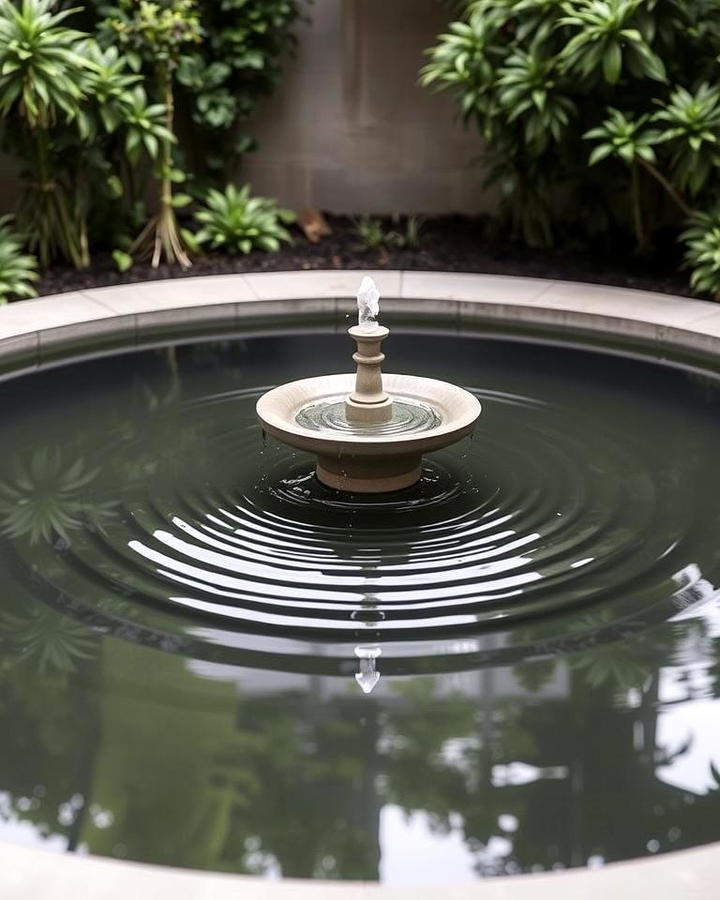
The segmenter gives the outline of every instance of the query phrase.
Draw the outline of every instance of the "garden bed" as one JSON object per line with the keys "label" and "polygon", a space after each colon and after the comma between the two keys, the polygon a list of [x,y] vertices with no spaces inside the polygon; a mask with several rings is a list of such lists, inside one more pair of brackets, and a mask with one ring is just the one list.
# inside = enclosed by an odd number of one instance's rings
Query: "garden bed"
{"label": "garden bed", "polygon": [[[423,225],[419,246],[413,249],[383,248],[369,250],[361,245],[355,223],[350,218],[329,216],[332,234],[315,244],[309,243],[297,227],[293,229],[294,243],[274,253],[256,252],[245,255],[215,254],[196,259],[191,269],[184,271],[178,267],[163,265],[156,269],[147,264],[137,264],[123,274],[118,271],[110,255],[98,254],[91,268],[81,271],[56,265],[43,272],[37,291],[43,295],[109,285],[177,277],[264,271],[383,268],[413,270],[474,272],[580,281],[678,294],[689,295],[688,279],[680,269],[681,253],[671,241],[651,256],[637,257],[625,248],[628,243],[618,238],[618,249],[599,249],[593,253],[568,250],[531,250],[494,235],[491,221],[486,218],[442,217],[428,219]],[[389,231],[393,223],[384,222]]]}

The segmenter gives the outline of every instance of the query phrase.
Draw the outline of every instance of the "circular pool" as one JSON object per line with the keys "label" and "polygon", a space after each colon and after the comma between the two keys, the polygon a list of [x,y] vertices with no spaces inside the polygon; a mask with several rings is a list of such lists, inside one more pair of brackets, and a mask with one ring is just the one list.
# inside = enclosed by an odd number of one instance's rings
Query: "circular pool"
{"label": "circular pool", "polygon": [[[470,885],[479,878],[581,868],[658,855],[720,840],[718,766],[715,752],[720,634],[717,472],[720,389],[711,336],[676,341],[667,322],[660,336],[629,329],[559,314],[550,297],[514,316],[481,293],[477,301],[434,298],[388,306],[394,369],[460,384],[482,401],[483,415],[473,438],[426,457],[421,483],[398,494],[351,496],[318,484],[310,457],[263,438],[253,410],[258,396],[277,383],[344,370],[348,349],[344,304],[280,306],[271,298],[248,300],[245,319],[221,304],[183,321],[170,302],[159,320],[142,323],[147,311],[97,319],[103,326],[36,341],[33,361],[16,346],[0,388],[0,563],[4,585],[0,617],[0,839],[119,859],[268,878],[375,881],[387,886]],[[714,307],[677,299],[700,322],[713,322]]]}

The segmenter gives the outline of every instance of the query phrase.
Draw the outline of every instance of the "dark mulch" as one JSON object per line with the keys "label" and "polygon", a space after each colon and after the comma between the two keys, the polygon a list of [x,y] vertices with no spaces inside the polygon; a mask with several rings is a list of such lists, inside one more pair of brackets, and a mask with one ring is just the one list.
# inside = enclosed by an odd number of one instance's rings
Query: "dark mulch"
{"label": "dark mulch", "polygon": [[686,275],[679,268],[681,260],[676,245],[670,240],[650,257],[637,258],[621,238],[615,248],[603,248],[592,252],[565,250],[532,250],[494,236],[492,225],[487,219],[455,216],[433,218],[426,221],[422,231],[420,247],[416,249],[369,251],[360,247],[355,226],[350,218],[330,216],[328,220],[333,233],[317,244],[310,244],[298,229],[294,244],[276,253],[255,252],[245,256],[214,254],[197,260],[189,271],[183,272],[177,267],[164,266],[154,269],[148,264],[138,264],[126,273],[118,273],[109,254],[99,254],[89,270],[81,272],[56,265],[45,272],[38,286],[39,294],[47,294],[101,286],[177,277],[249,272],[330,269],[362,269],[379,268],[438,271],[459,271],[572,280],[689,295]]}

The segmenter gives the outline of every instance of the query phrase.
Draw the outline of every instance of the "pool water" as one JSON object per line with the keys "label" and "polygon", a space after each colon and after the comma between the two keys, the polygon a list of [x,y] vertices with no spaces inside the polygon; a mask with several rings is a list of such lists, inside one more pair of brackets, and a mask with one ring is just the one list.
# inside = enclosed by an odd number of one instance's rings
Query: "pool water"
{"label": "pool water", "polygon": [[720,839],[720,627],[719,384],[711,377],[590,351],[469,336],[394,332],[387,346],[389,370],[450,380],[476,393],[484,409],[474,438],[426,458],[421,483],[397,495],[339,495],[315,481],[311,458],[263,437],[253,411],[260,393],[287,380],[349,370],[347,339],[320,331],[298,335],[241,336],[71,364],[0,383],[0,571],[0,838],[57,850],[271,877],[378,880],[388,884],[445,883],[635,858]]}

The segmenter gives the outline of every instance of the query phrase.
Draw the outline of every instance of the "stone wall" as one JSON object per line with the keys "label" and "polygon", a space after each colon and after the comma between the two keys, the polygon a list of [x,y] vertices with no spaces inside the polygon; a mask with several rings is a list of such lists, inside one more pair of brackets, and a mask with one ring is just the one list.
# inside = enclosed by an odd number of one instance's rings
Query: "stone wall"
{"label": "stone wall", "polygon": [[242,173],[257,192],[276,197],[289,207],[313,206],[336,213],[474,213],[493,207],[493,197],[482,190],[483,168],[477,161],[483,147],[476,133],[463,129],[451,99],[418,87],[417,76],[423,61],[423,51],[448,24],[451,6],[443,0],[317,0],[309,8],[310,22],[300,27],[297,57],[286,65],[284,80],[277,94],[262,104],[251,125],[259,137],[260,151],[247,157]]}

